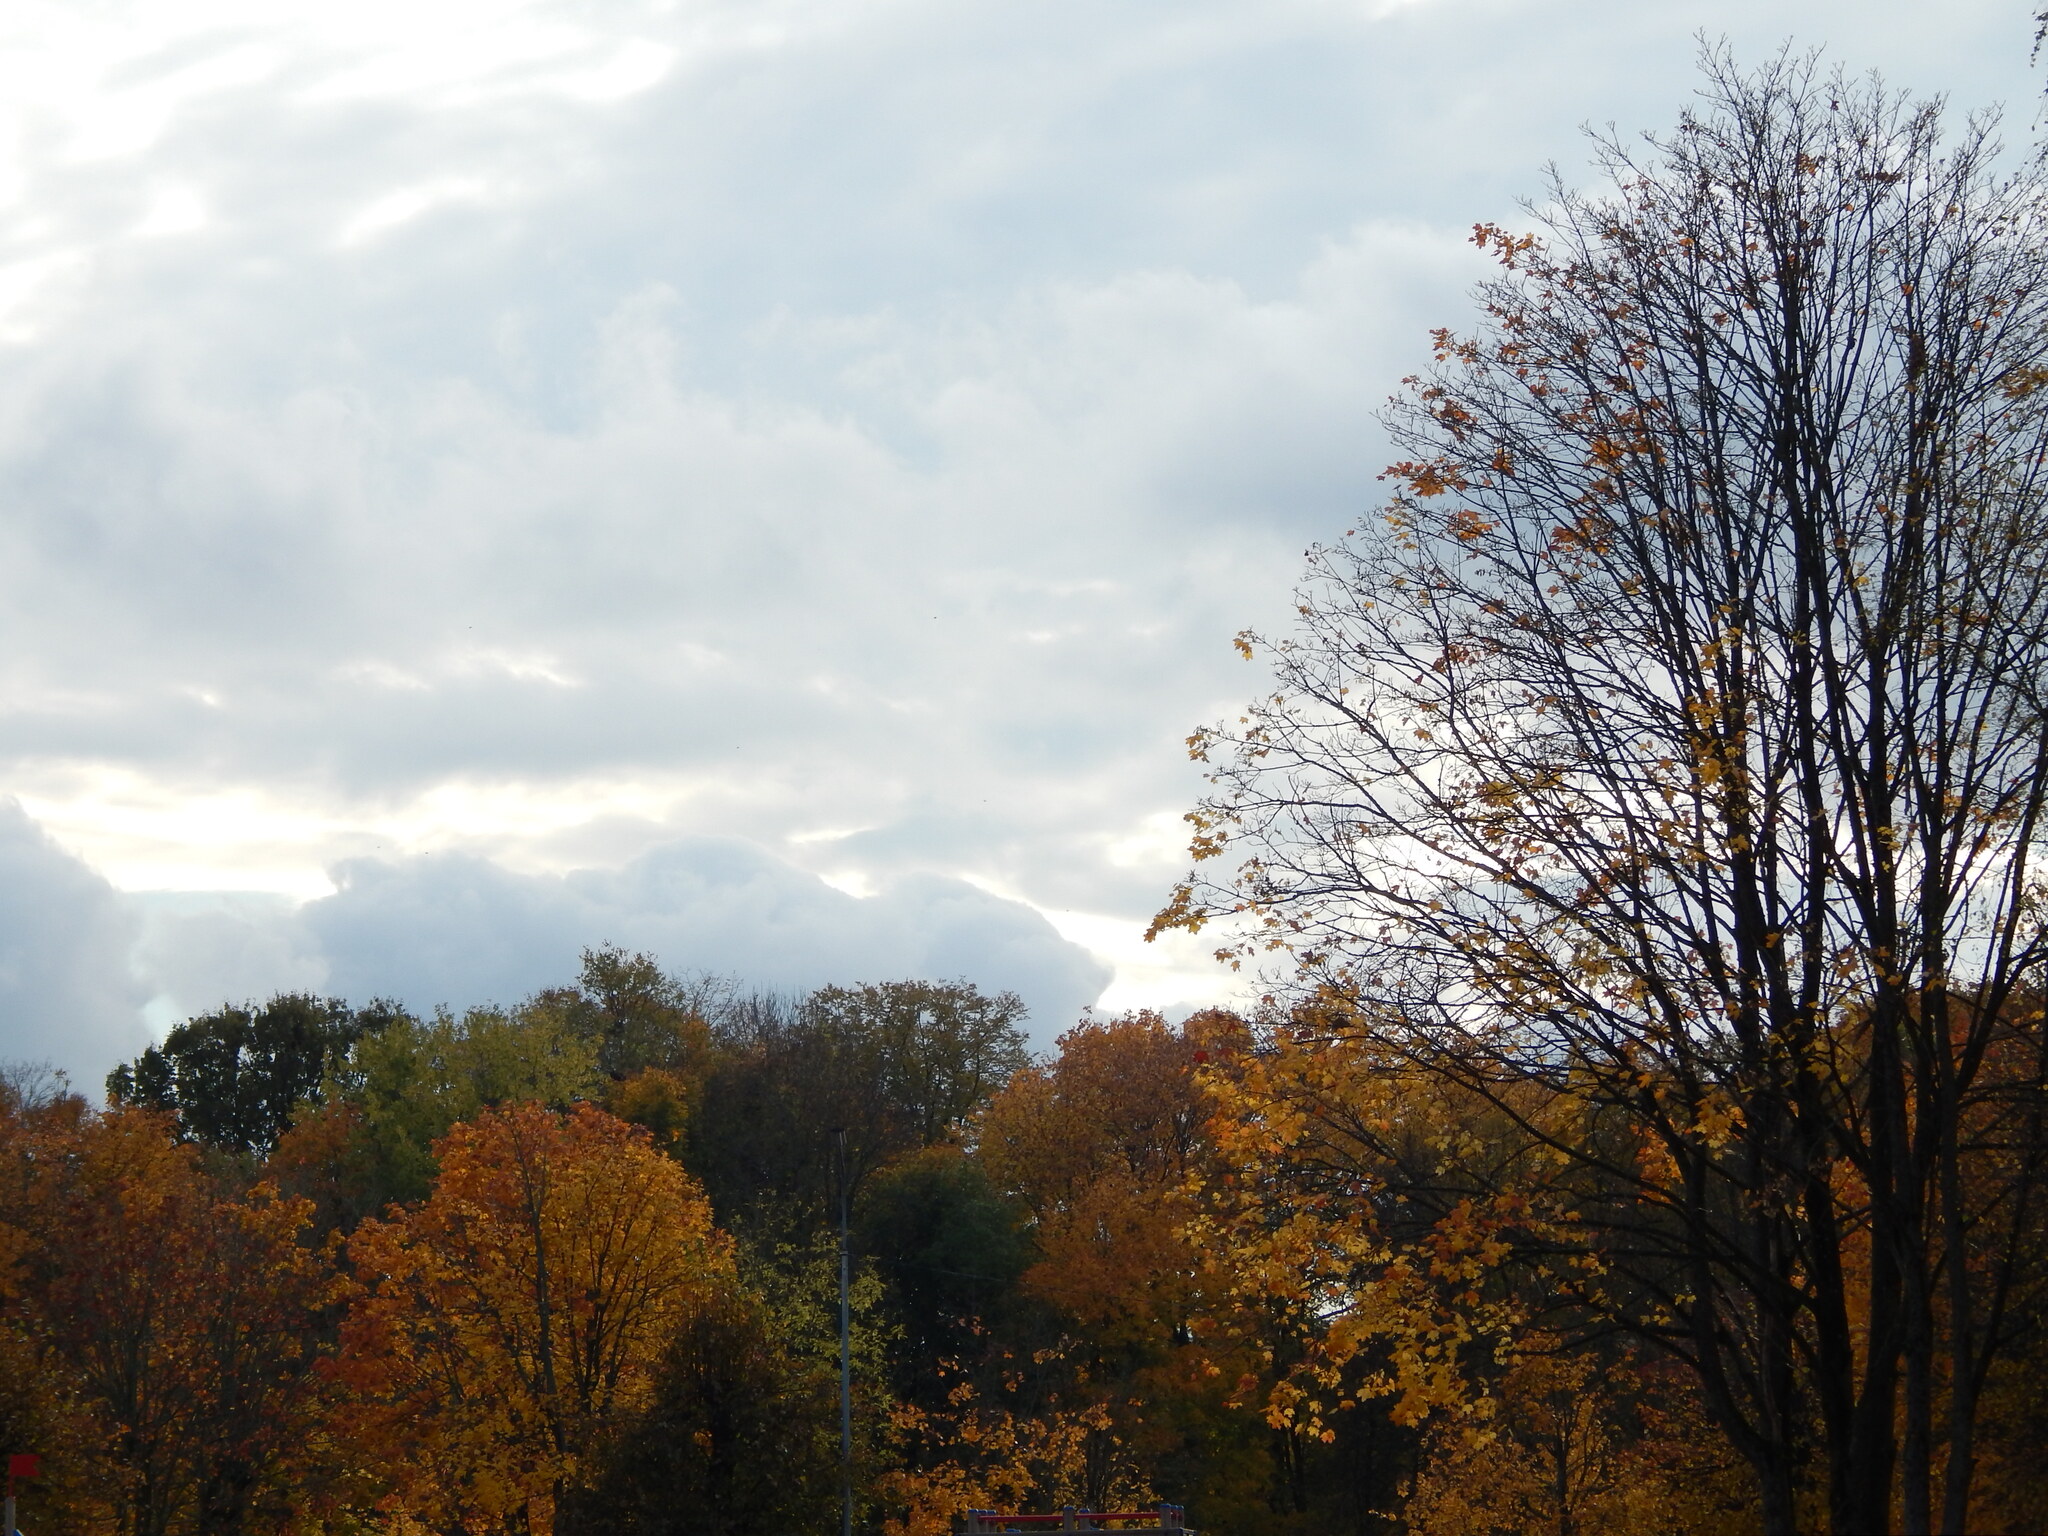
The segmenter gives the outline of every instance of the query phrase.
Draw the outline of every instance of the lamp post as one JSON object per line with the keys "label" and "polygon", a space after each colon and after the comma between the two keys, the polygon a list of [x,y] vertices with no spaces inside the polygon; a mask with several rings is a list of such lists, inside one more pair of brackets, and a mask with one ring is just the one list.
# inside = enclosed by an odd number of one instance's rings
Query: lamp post
{"label": "lamp post", "polygon": [[847,1161],[847,1131],[844,1127],[835,1129],[837,1155],[839,1222],[839,1331],[842,1500],[842,1536],[853,1536],[853,1461],[851,1429],[849,1179]]}

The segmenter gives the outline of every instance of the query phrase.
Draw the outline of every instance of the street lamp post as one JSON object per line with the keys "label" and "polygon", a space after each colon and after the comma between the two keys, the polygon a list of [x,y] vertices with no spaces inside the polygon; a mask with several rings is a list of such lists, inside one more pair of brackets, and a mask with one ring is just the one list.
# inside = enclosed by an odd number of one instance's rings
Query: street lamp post
{"label": "street lamp post", "polygon": [[842,1536],[853,1536],[853,1460],[851,1427],[849,1186],[846,1129],[840,1128],[835,1131],[837,1149],[839,1222],[839,1331],[842,1499]]}

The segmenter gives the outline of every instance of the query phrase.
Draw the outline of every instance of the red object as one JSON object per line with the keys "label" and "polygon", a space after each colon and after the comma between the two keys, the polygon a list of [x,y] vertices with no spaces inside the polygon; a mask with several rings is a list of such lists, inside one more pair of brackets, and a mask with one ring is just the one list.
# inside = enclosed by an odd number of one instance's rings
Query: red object
{"label": "red object", "polygon": [[[1074,1510],[1076,1519],[1099,1521],[1112,1520],[1125,1522],[1158,1519],[1158,1511],[1106,1512]],[[1065,1519],[1064,1513],[1036,1514],[992,1515],[988,1517],[1000,1521],[1006,1525],[1057,1525]],[[1129,1532],[1127,1536],[1147,1536],[1146,1531]]]}
{"label": "red object", "polygon": [[36,1479],[40,1477],[40,1455],[33,1453],[15,1453],[8,1457],[7,1475],[12,1478]]}

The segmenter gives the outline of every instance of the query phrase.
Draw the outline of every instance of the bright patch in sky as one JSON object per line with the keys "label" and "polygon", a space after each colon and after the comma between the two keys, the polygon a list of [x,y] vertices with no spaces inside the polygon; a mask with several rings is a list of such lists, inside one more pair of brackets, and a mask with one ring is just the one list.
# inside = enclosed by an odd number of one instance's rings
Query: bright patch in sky
{"label": "bright patch in sky", "polygon": [[1243,993],[1194,940],[1148,947],[1139,935],[1183,867],[1183,812],[1201,789],[1183,738],[1262,686],[1228,642],[1245,625],[1283,625],[1302,548],[1338,535],[1379,497],[1376,406],[1423,357],[1427,328],[1466,317],[1474,222],[1513,221],[1548,160],[1581,165],[1580,123],[1667,126],[1693,90],[1694,32],[1704,24],[1752,60],[1790,37],[1966,109],[2003,99],[2016,143],[2035,132],[2030,21],[2002,2],[1539,6],[1531,0],[1142,0],[589,3],[119,0],[7,6],[0,32],[0,792],[0,1022],[0,1057],[51,1057],[88,1080],[182,1012],[288,985],[460,1004],[561,980],[582,944],[616,941],[772,986],[953,974],[1024,992],[1044,1041],[1088,1007],[1191,1007]]}

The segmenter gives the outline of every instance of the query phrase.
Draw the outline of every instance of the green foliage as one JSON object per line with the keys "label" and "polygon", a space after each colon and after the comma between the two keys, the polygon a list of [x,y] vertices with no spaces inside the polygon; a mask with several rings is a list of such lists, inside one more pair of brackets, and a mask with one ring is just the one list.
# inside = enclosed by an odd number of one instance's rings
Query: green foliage
{"label": "green foliage", "polygon": [[617,1083],[648,1069],[701,1076],[710,1050],[710,1029],[702,1018],[694,988],[682,979],[665,974],[651,957],[610,946],[584,951],[578,986],[543,990],[519,1010],[529,1019],[545,1018],[590,1046],[598,1075]]}
{"label": "green foliage", "polygon": [[[766,1325],[794,1358],[831,1371],[836,1381],[838,1369],[838,1264],[836,1238],[823,1232],[802,1238],[753,1236],[739,1241],[738,1262],[742,1278],[758,1300]],[[862,1260],[851,1266],[849,1301],[852,1370],[858,1386],[886,1379],[888,1360],[900,1338],[884,1307],[884,1285],[872,1263]]]}
{"label": "green foliage", "polygon": [[962,1135],[972,1117],[1027,1059],[1021,1002],[1012,992],[987,996],[970,984],[903,981],[853,988],[827,987],[794,1004],[763,998],[722,1022],[714,1037],[722,1048],[701,1116],[691,1129],[689,1161],[709,1190],[724,1223],[744,1225],[772,1206],[800,1225],[834,1220],[840,1179],[836,1132],[845,1130],[845,1184],[854,1194],[874,1171],[894,1157]]}
{"label": "green foliage", "polygon": [[1017,1286],[1036,1255],[1020,1204],[995,1190],[981,1165],[955,1146],[938,1146],[916,1152],[882,1169],[865,1188],[855,1222],[855,1247],[869,1257],[886,1288],[888,1311],[902,1331],[903,1343],[892,1364],[898,1395],[920,1403],[941,1380],[941,1362],[983,1353],[987,1326],[1007,1320],[1021,1304]]}
{"label": "green foliage", "polygon": [[150,1046],[133,1062],[120,1065],[106,1079],[109,1102],[173,1113],[185,1137],[223,1151],[261,1154],[273,1146],[302,1104],[320,1102],[324,1081],[359,1042],[374,1037],[407,1015],[385,1001],[354,1011],[344,1001],[283,992],[261,1007],[228,1005],[173,1028],[161,1046]]}
{"label": "green foliage", "polygon": [[[836,1235],[819,1229],[801,1237],[757,1229],[739,1242],[737,1254],[741,1278],[755,1299],[763,1326],[797,1369],[817,1373],[831,1382],[834,1407],[833,1459],[837,1462],[836,1405],[839,1368],[839,1266]],[[854,1404],[853,1425],[857,1501],[865,1508],[869,1483],[891,1460],[893,1432],[889,1420],[891,1363],[902,1347],[902,1333],[887,1310],[884,1283],[871,1262],[857,1261],[851,1264],[849,1294],[849,1350]]]}
{"label": "green foliage", "polygon": [[1022,1028],[1026,1010],[1013,991],[986,996],[971,984],[899,981],[852,988],[829,986],[812,994],[805,1008],[816,1036],[834,1056],[854,1066],[879,1092],[891,1129],[910,1145],[931,1146],[952,1135],[1028,1061]]}
{"label": "green foliage", "polygon": [[594,1095],[600,1083],[596,1040],[562,1009],[543,1002],[509,1011],[473,1007],[459,1019],[443,1010],[428,1022],[403,1016],[375,1035],[366,1037],[328,1082],[328,1096],[359,1108],[362,1133],[372,1148],[382,1201],[423,1199],[433,1175],[433,1143],[481,1109],[509,1102],[536,1101],[559,1109]]}
{"label": "green foliage", "polygon": [[623,1436],[592,1489],[573,1509],[580,1528],[638,1536],[787,1536],[788,1532],[825,1529],[838,1503],[837,1405],[834,1377],[816,1362],[792,1355],[757,1300],[737,1295],[685,1325],[662,1361],[652,1403]]}
{"label": "green foliage", "polygon": [[613,945],[584,951],[578,999],[595,1026],[598,1068],[608,1078],[618,1082],[648,1068],[691,1074],[701,1073],[711,1046],[710,1031],[702,1013],[702,987],[662,971],[654,959],[638,952],[630,955]]}

